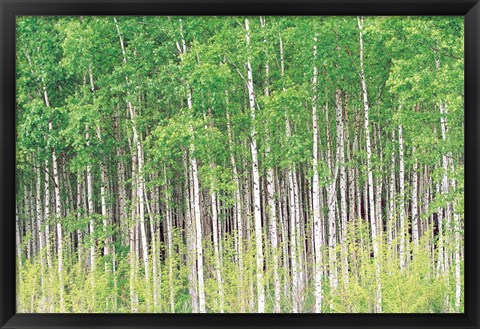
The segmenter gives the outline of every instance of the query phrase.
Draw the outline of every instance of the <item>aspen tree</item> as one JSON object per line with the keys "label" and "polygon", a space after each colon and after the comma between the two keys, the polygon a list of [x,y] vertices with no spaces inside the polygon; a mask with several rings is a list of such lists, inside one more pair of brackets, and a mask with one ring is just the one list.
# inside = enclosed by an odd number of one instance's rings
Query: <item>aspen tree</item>
{"label": "aspen tree", "polygon": [[344,285],[348,286],[348,263],[347,238],[346,236],[347,230],[347,179],[345,165],[345,153],[343,111],[341,99],[342,94],[339,89],[336,92],[337,104],[336,108],[337,116],[336,114],[337,128],[337,158],[340,174],[340,194],[341,204],[340,213],[341,221],[340,242],[342,246],[341,252],[342,264],[342,270]]}
{"label": "aspen tree", "polygon": [[[250,141],[252,160],[252,166],[254,206],[256,253],[256,275],[257,297],[257,307],[259,313],[265,313],[265,297],[263,271],[263,246],[261,216],[260,193],[260,181],[258,163],[256,135],[255,120],[255,115],[256,108],[254,87],[252,71],[252,67],[249,59],[247,59],[247,86],[249,98],[250,113],[253,124],[251,130],[251,141]],[[250,31],[248,17],[245,21],[246,40],[247,52],[250,52]]]}
{"label": "aspen tree", "polygon": [[[319,139],[317,111],[317,90],[318,68],[314,63],[312,86],[312,111],[313,133],[313,179],[312,192],[314,236],[315,258],[314,270],[315,290],[315,312],[320,313],[322,310],[322,267],[321,263],[322,255],[322,246],[323,244],[321,232],[322,220],[320,206],[320,192],[318,166],[318,149]],[[318,37],[317,34],[314,38],[314,60],[316,59],[317,51],[317,45]]]}
{"label": "aspen tree", "polygon": [[405,175],[404,154],[403,131],[402,125],[399,125],[398,128],[399,152],[399,191],[401,199],[399,203],[399,220],[400,242],[399,249],[400,267],[403,268],[406,266],[405,235],[406,231],[405,214]]}
{"label": "aspen tree", "polygon": [[373,176],[371,160],[372,154],[371,149],[369,119],[369,109],[367,89],[364,70],[363,23],[363,18],[358,17],[358,23],[360,39],[360,77],[362,89],[364,112],[365,133],[367,156],[368,184],[368,188],[370,215],[370,220],[374,257],[375,273],[377,284],[375,308],[375,312],[380,313],[382,312],[382,291],[380,277],[379,250],[379,241],[377,235],[376,219],[373,184]]}

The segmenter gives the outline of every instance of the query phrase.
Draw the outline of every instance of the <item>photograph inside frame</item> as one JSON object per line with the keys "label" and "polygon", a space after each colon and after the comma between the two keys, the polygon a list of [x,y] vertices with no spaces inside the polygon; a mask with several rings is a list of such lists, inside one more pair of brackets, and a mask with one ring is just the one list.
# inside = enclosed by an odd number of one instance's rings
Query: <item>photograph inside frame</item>
{"label": "photograph inside frame", "polygon": [[17,313],[464,313],[464,21],[462,16],[408,17],[296,16],[20,16],[16,23],[16,282]]}

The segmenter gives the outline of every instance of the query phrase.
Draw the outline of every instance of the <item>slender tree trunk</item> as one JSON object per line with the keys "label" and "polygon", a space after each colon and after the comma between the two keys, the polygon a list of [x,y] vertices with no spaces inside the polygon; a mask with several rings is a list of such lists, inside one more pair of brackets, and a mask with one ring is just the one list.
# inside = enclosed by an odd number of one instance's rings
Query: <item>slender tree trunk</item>
{"label": "slender tree trunk", "polygon": [[[58,268],[60,295],[60,312],[65,312],[64,290],[63,271],[63,235],[62,226],[60,222],[60,219],[62,215],[61,210],[61,201],[60,194],[58,166],[57,155],[55,149],[52,149],[52,160],[53,172],[54,188],[55,210],[56,225],[57,241],[57,252]],[[43,85],[43,92],[45,104],[47,107],[51,107],[47,90],[45,85]],[[52,121],[49,121],[48,126],[50,132],[54,131],[53,130],[53,125]]]}
{"label": "slender tree trunk", "polygon": [[50,268],[52,264],[51,257],[51,248],[50,243],[51,239],[50,232],[50,223],[49,225],[50,219],[50,183],[49,164],[48,160],[45,160],[45,191],[44,195],[45,199],[44,209],[45,227],[45,233],[46,255],[48,268]]}
{"label": "slender tree trunk", "polygon": [[[330,182],[327,186],[326,192],[328,212],[328,241],[329,251],[328,255],[329,259],[329,276],[331,289],[334,291],[338,288],[337,253],[336,247],[337,243],[337,231],[336,214],[337,198],[336,183],[338,171],[338,158],[335,166],[332,155],[332,142],[329,124],[329,116],[328,101],[325,108],[326,133],[327,137],[327,161],[331,175]],[[337,99],[337,105],[337,107],[342,105],[338,103],[341,100]],[[334,304],[330,303],[330,308],[331,310]]]}
{"label": "slender tree trunk", "polygon": [[237,243],[238,265],[238,282],[240,301],[240,312],[244,312],[244,302],[243,304],[244,297],[244,293],[243,289],[244,285],[244,265],[243,258],[244,260],[243,249],[243,216],[242,203],[240,191],[240,186],[236,164],[233,146],[233,135],[231,129],[230,117],[228,107],[228,93],[226,94],[227,100],[227,108],[226,112],[227,124],[227,129],[229,141],[230,156],[230,160],[232,168],[233,176],[233,180],[235,187],[235,205],[234,205],[236,217],[238,242]]}
{"label": "slender tree trunk", "polygon": [[186,214],[187,250],[187,262],[190,268],[188,275],[189,279],[189,290],[191,298],[192,308],[192,313],[198,313],[199,311],[198,291],[197,280],[196,253],[195,232],[194,202],[193,183],[191,170],[189,169],[187,157],[188,157],[187,153],[185,150],[182,155],[182,161],[185,169],[184,180],[185,180],[184,189],[186,209],[185,214]]}
{"label": "slender tree trunk", "polygon": [[[95,213],[93,195],[93,179],[91,170],[91,166],[88,164],[86,169],[87,173],[87,182],[88,210],[88,214],[90,218],[89,223],[90,245],[90,268],[93,273],[96,269],[96,251],[95,244],[96,246],[95,231],[95,221],[94,217]],[[90,143],[89,129],[87,125],[86,129],[86,133],[85,137],[88,147]],[[92,285],[95,276],[94,274],[92,277]]]}
{"label": "slender tree trunk", "polygon": [[[121,227],[125,227],[126,192],[125,175],[125,169],[123,157],[123,150],[121,146],[116,147],[116,152],[117,160],[116,158],[117,167],[118,189],[118,198],[116,198],[118,202],[118,222]],[[114,127],[117,141],[120,145],[121,139],[121,131],[120,120],[119,116],[114,119]],[[124,242],[127,242],[128,238],[128,232],[126,238]],[[128,231],[128,227],[126,227],[126,233]]]}
{"label": "slender tree trunk", "polygon": [[[199,306],[199,313],[206,313],[205,300],[204,273],[203,264],[202,228],[200,204],[200,195],[197,164],[197,161],[194,155],[195,149],[193,142],[190,145],[190,164],[193,188],[193,210],[195,225],[195,238],[197,262],[197,271]],[[192,110],[192,98],[191,91],[189,88],[188,93],[188,100],[187,100],[189,109]],[[192,139],[194,138],[193,126],[190,126]]]}
{"label": "slender tree trunk", "polygon": [[[418,252],[417,251],[419,244],[419,233],[418,210],[418,166],[417,161],[414,158],[412,168],[412,224],[412,239],[414,244],[414,248],[415,248],[414,252]],[[416,157],[415,153],[416,149],[414,146],[412,149],[412,158]]]}
{"label": "slender tree trunk", "polygon": [[348,261],[347,238],[347,216],[348,212],[347,203],[347,179],[345,165],[344,127],[343,124],[343,109],[341,99],[341,94],[340,90],[336,90],[337,106],[336,110],[337,112],[337,156],[340,175],[340,192],[341,206],[340,210],[341,224],[340,239],[341,247],[342,269],[343,279],[345,287],[347,287],[349,283],[348,274]]}
{"label": "slender tree trunk", "polygon": [[35,170],[36,176],[36,200],[35,198],[36,206],[36,222],[38,238],[39,246],[38,244],[38,249],[40,257],[41,269],[42,291],[42,296],[44,295],[43,286],[45,266],[45,261],[43,252],[44,244],[44,233],[42,228],[43,222],[42,210],[41,189],[41,169],[40,167]]}
{"label": "slender tree trunk", "polygon": [[17,270],[19,274],[18,281],[21,282],[22,278],[21,272],[22,268],[22,253],[21,244],[20,231],[19,210],[17,205],[16,210],[16,223],[15,221],[16,227],[16,254],[18,270]]}
{"label": "slender tree trunk", "polygon": [[[170,312],[173,313],[175,312],[175,304],[173,286],[173,228],[171,215],[170,204],[170,197],[166,188],[165,191],[165,210],[166,214],[167,236],[168,267],[169,287],[169,304]],[[164,166],[164,174],[166,186],[170,186],[170,182],[167,178],[166,173],[166,169]]]}
{"label": "slender tree trunk", "polygon": [[[100,185],[101,209],[102,215],[103,228],[106,232],[108,224],[108,214],[106,200],[107,180],[108,180],[106,164],[102,163],[100,165],[101,168],[100,179],[101,180]],[[95,88],[93,76],[91,66],[89,66],[88,71],[89,75],[90,87],[91,92],[93,93],[95,92]],[[110,239],[107,237],[105,241],[104,251],[104,255],[108,255],[110,252]],[[101,129],[99,125],[97,125],[96,128],[97,137],[100,143],[102,143],[102,136]]]}
{"label": "slender tree trunk", "polygon": [[[80,222],[82,218],[83,212],[86,207],[82,207],[82,204],[84,200],[83,195],[83,187],[84,185],[83,180],[83,176],[80,172],[78,173],[77,174],[77,220]],[[77,251],[78,257],[78,261],[82,266],[84,258],[83,243],[83,233],[81,229],[77,229],[78,250]]]}
{"label": "slender tree trunk", "polygon": [[405,241],[406,226],[405,219],[405,174],[404,155],[403,132],[403,128],[400,124],[398,128],[399,152],[399,184],[400,192],[399,212],[400,228],[399,230],[400,238],[399,254],[400,258],[400,267],[403,268],[406,266]]}
{"label": "slender tree trunk", "polygon": [[154,218],[155,214],[148,200],[148,196],[144,185],[144,193],[145,201],[149,218],[150,238],[150,243],[152,251],[150,256],[152,265],[153,297],[153,311],[157,312],[161,311],[160,306],[161,295],[159,289],[161,285],[161,271],[158,267],[157,246],[157,237]]}
{"label": "slender tree trunk", "polygon": [[382,293],[380,275],[379,252],[379,246],[380,242],[377,236],[376,218],[373,184],[373,176],[371,160],[372,155],[370,139],[369,122],[369,110],[367,90],[365,79],[364,67],[363,40],[363,17],[358,19],[358,22],[360,38],[360,76],[362,89],[364,109],[365,131],[367,154],[368,185],[371,230],[374,255],[375,274],[377,286],[375,308],[375,312],[380,313],[382,312]]}
{"label": "slender tree trunk", "polygon": [[[391,249],[393,238],[394,240],[393,232],[396,225],[396,217],[397,219],[396,213],[395,200],[396,172],[395,167],[396,169],[395,162],[396,164],[395,155],[395,151],[392,147],[391,158],[391,169],[389,185],[389,206],[387,226],[387,244]],[[394,145],[395,139],[395,130],[392,130],[392,145]]]}
{"label": "slender tree trunk", "polygon": [[[247,71],[248,77],[247,86],[249,97],[249,102],[252,122],[251,137],[252,170],[253,182],[254,206],[255,231],[256,251],[256,273],[257,295],[257,301],[258,313],[265,313],[265,298],[263,270],[263,247],[261,215],[260,186],[260,181],[258,163],[255,122],[255,106],[256,108],[252,69],[251,64],[249,59],[247,59]],[[245,21],[247,53],[250,51],[250,36],[249,21],[247,17]]]}
{"label": "slender tree trunk", "polygon": [[295,210],[293,180],[293,175],[291,171],[287,169],[288,181],[287,185],[288,187],[289,210],[290,230],[290,254],[291,264],[292,286],[292,295],[293,313],[299,313],[299,294],[298,271],[297,246],[297,238],[295,214]]}
{"label": "slender tree trunk", "polygon": [[[146,281],[149,282],[149,270],[148,247],[145,224],[145,205],[143,187],[144,186],[143,159],[143,153],[141,141],[141,137],[137,131],[136,122],[136,110],[131,102],[127,100],[127,106],[132,124],[133,142],[136,146],[138,166],[137,179],[137,194],[139,210],[139,219],[141,239],[142,249],[142,256],[144,267]],[[123,57],[122,59],[125,66],[127,64],[127,60],[123,37],[121,33],[117,19],[114,16],[114,20],[116,27],[121,47]],[[129,79],[128,75],[125,75],[125,79],[127,83],[127,91],[130,95],[129,84]]]}
{"label": "slender tree trunk", "polygon": [[[315,313],[321,313],[322,309],[322,301],[323,297],[322,290],[322,248],[323,244],[321,232],[322,220],[320,205],[320,189],[319,184],[318,161],[319,159],[318,154],[319,136],[318,129],[317,106],[317,87],[318,69],[315,62],[313,71],[312,92],[312,111],[313,133],[313,173],[312,194],[314,235],[314,246],[315,260],[314,264],[315,304]],[[318,35],[315,35],[314,42],[314,60],[316,59]]]}

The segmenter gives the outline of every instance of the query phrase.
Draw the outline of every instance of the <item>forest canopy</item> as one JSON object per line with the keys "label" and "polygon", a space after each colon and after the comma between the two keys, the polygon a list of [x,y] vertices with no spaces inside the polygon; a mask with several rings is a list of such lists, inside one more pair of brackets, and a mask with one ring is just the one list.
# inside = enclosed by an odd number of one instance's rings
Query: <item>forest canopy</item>
{"label": "forest canopy", "polygon": [[460,313],[464,311],[464,88],[463,17],[285,17],[71,16],[25,16],[17,18],[16,66],[16,178],[17,312],[40,313],[265,313]]}

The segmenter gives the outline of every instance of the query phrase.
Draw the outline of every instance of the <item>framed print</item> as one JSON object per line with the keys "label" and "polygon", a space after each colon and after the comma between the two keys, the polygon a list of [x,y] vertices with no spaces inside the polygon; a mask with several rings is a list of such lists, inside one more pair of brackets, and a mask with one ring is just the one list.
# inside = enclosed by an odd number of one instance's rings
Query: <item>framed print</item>
{"label": "framed print", "polygon": [[411,327],[478,328],[478,216],[479,68],[480,6],[477,1],[298,1],[114,1],[1,1],[1,160],[0,327],[5,328],[64,328],[325,327]]}

